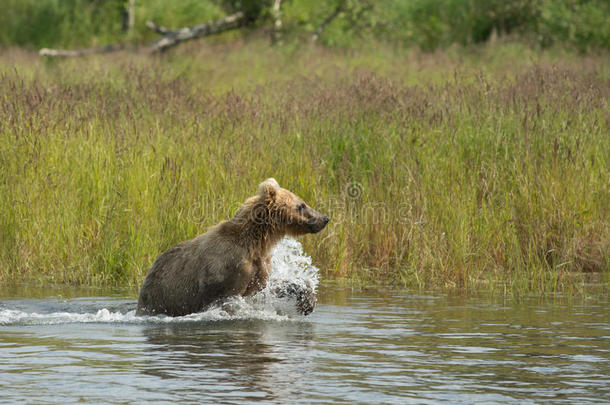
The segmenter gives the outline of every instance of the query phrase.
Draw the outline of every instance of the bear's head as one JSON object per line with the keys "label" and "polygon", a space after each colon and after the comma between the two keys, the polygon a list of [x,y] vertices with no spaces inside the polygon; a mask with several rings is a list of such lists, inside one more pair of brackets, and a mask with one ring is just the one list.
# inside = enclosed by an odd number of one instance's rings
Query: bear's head
{"label": "bear's head", "polygon": [[280,232],[293,236],[319,232],[327,225],[330,219],[329,217],[316,211],[305,203],[302,199],[286,189],[280,187],[276,180],[272,178],[269,178],[260,184],[257,195],[259,211],[258,220],[266,222],[273,228]]}

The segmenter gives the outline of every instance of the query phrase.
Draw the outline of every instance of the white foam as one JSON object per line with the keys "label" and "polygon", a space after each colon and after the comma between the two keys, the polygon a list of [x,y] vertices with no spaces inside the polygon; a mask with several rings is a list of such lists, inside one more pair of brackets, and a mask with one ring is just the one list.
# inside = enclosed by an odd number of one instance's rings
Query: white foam
{"label": "white foam", "polygon": [[272,272],[269,279],[269,287],[286,280],[305,283],[307,283],[316,291],[318,284],[318,268],[313,265],[311,257],[305,254],[300,242],[292,238],[285,238],[277,244],[272,253]]}
{"label": "white foam", "polygon": [[294,300],[287,298],[276,298],[269,292],[284,281],[288,281],[312,288],[316,291],[318,284],[318,269],[312,265],[311,258],[304,253],[300,242],[291,238],[284,238],[274,249],[272,255],[272,270],[266,289],[251,297],[233,297],[221,305],[214,306],[203,312],[180,317],[157,316],[153,317],[145,316],[137,317],[134,310],[123,313],[119,311],[113,312],[105,308],[98,310],[94,313],[58,312],[46,313],[28,312],[12,309],[0,309],[0,325],[47,325],[71,323],[161,323],[198,322],[230,320],[272,320],[281,321],[294,319],[297,314]]}
{"label": "white foam", "polygon": [[10,325],[14,324],[23,325],[47,325],[69,323],[91,323],[128,322],[135,319],[135,311],[130,311],[124,314],[117,312],[111,312],[105,308],[93,313],[82,313],[60,312],[47,313],[27,312],[8,309],[0,310],[0,325]]}

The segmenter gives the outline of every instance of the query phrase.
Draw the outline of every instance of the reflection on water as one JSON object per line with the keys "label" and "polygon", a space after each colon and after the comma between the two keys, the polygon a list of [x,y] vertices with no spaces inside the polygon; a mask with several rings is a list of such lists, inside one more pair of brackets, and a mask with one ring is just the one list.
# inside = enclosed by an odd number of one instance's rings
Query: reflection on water
{"label": "reflection on water", "polygon": [[508,299],[474,296],[427,295],[394,291],[354,291],[322,286],[318,306],[312,316],[244,317],[234,320],[135,318],[135,298],[102,292],[98,298],[57,298],[57,291],[37,291],[25,300],[23,291],[0,291],[0,391],[4,402],[58,403],[80,401],[114,403],[166,402],[249,403],[260,401],[283,403],[610,403],[610,311],[606,295],[591,299]]}
{"label": "reflection on water", "polygon": [[[313,336],[311,324],[306,322],[268,323],[242,321],[216,322],[203,328],[200,325],[155,327],[142,329],[151,354],[142,369],[142,373],[163,379],[176,380],[168,383],[173,386],[188,382],[184,389],[188,391],[193,384],[208,397],[218,400],[245,401],[263,399],[289,403],[293,398],[291,391],[292,384],[305,378],[312,361],[306,361]],[[168,364],[178,364],[180,367],[168,367]]]}

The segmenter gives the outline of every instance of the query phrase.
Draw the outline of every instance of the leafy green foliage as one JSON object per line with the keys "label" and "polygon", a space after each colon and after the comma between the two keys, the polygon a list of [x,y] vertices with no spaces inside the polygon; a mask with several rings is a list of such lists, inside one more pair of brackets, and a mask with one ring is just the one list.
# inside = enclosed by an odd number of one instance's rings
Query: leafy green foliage
{"label": "leafy green foliage", "polygon": [[42,47],[60,44],[67,46],[75,46],[98,42],[108,41],[115,38],[120,29],[120,11],[116,1],[95,2],[91,0],[1,0],[0,5],[0,44]]}
{"label": "leafy green foliage", "polygon": [[390,23],[382,35],[395,38],[404,42],[418,44],[422,49],[431,50],[457,43],[464,45],[486,41],[494,34],[499,36],[508,35],[516,36],[545,45],[557,43],[573,46],[581,50],[606,48],[610,48],[610,5],[605,0],[567,0],[563,1],[543,0],[445,0],[441,2],[432,0],[415,0],[407,2],[395,0],[386,6],[384,20]]}
{"label": "leafy green foliage", "polygon": [[[560,44],[586,51],[610,48],[610,5],[607,0],[422,0],[327,0],[314,2],[307,0],[289,0],[282,3],[283,28],[286,37],[296,42],[309,39],[314,31],[339,8],[339,13],[324,27],[319,42],[329,46],[356,47],[367,41],[386,41],[418,46],[425,50],[432,50],[456,43],[464,45],[484,42],[497,36],[515,37],[543,45]],[[144,26],[144,22],[150,20],[170,28],[193,25],[222,17],[240,10],[245,12],[252,28],[267,27],[271,24],[271,0],[186,0],[169,2],[161,0],[138,0],[136,10],[136,28],[126,37],[120,30],[120,15],[125,5],[125,0],[0,0],[0,45],[75,47],[129,41],[142,42],[152,40],[156,36]]]}
{"label": "leafy green foliage", "polygon": [[610,48],[610,2],[602,0],[572,0],[560,1],[544,0],[540,12],[539,33],[542,44],[563,43],[571,44],[583,52],[595,47]]}

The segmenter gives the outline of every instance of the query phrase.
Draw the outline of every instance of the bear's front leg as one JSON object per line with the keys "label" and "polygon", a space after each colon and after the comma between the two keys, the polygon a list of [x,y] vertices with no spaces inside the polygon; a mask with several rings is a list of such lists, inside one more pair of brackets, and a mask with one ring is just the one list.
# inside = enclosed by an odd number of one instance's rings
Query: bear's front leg
{"label": "bear's front leg", "polygon": [[253,265],[254,274],[243,296],[247,296],[262,290],[266,287],[270,272],[271,268],[271,257],[267,256],[266,258],[262,259],[258,259],[254,260]]}

